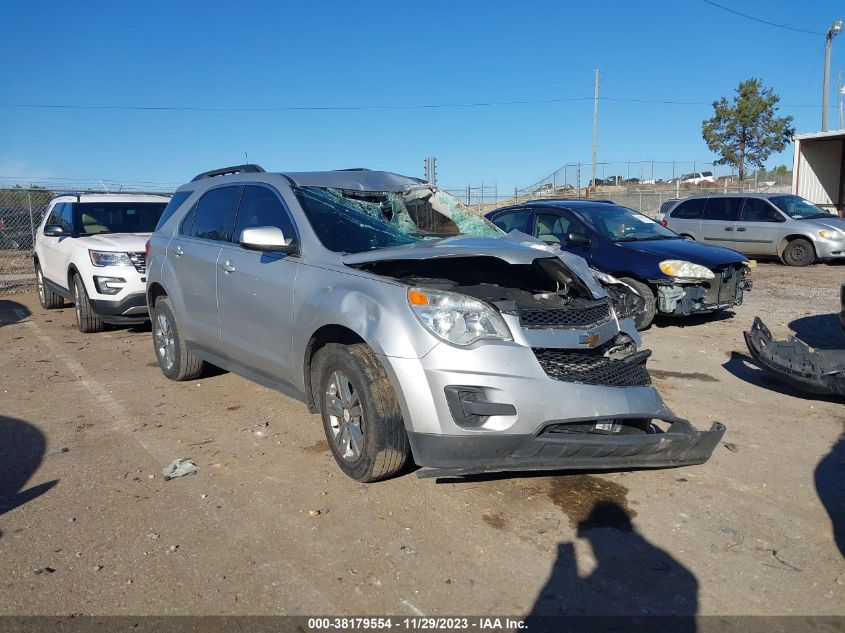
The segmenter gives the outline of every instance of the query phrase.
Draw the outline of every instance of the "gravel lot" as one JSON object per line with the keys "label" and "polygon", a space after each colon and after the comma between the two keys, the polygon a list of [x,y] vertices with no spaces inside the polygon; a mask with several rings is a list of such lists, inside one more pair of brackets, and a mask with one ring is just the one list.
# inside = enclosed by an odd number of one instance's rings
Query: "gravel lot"
{"label": "gravel lot", "polygon": [[[148,329],[113,329],[97,336],[78,333],[71,309],[45,312],[31,293],[0,297],[2,402],[0,422],[0,614],[513,614],[546,613],[845,614],[845,560],[833,537],[845,529],[845,410],[842,402],[808,397],[774,381],[748,363],[741,331],[759,314],[778,336],[794,330],[818,347],[845,347],[845,339],[834,316],[845,266],[818,265],[804,270],[763,263],[755,271],[755,289],[733,314],[659,322],[644,336],[656,385],[675,412],[705,429],[716,419],[728,425],[724,441],[706,465],[671,470],[597,474],[481,477],[447,484],[410,475],[374,485],[360,485],[341,474],[328,452],[320,422],[299,403],[228,373],[217,373],[186,384],[166,381],[155,363]],[[199,473],[165,483],[160,471],[176,457],[194,457]]]}

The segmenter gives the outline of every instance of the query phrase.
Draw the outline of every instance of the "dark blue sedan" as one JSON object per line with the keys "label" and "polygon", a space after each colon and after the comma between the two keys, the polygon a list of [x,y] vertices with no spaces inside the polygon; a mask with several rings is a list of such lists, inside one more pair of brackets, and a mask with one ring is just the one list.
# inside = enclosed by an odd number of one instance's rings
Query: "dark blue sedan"
{"label": "dark blue sedan", "polygon": [[520,231],[584,257],[592,267],[619,278],[637,290],[645,300],[645,309],[636,321],[638,329],[647,328],[656,313],[678,315],[726,309],[741,304],[744,293],[751,285],[747,259],[741,253],[721,247],[705,245],[682,237],[642,214],[609,201],[562,199],[534,201],[498,209],[485,216],[504,232]]}

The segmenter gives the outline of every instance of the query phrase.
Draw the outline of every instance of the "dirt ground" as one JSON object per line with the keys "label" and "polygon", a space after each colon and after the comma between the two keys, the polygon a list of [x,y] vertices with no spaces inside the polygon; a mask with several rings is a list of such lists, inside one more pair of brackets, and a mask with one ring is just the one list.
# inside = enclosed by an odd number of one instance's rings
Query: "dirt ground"
{"label": "dirt ground", "polygon": [[[741,332],[760,314],[778,336],[794,330],[818,347],[845,346],[834,312],[845,267],[820,265],[800,270],[766,263],[755,270],[755,288],[736,312],[703,318],[661,321],[644,335],[656,384],[673,411],[705,429],[718,419],[728,426],[724,441],[705,465],[671,470],[597,474],[483,477],[446,483],[410,475],[366,486],[344,477],[329,454],[319,419],[297,402],[231,374],[217,373],[186,384],[166,381],[155,362],[148,328],[119,329],[88,336],[75,329],[72,309],[43,311],[33,294],[0,297],[0,614],[571,614],[845,614],[845,447],[843,402],[806,396],[769,378],[748,362]],[[165,482],[161,469],[177,457],[193,457],[199,473]]]}

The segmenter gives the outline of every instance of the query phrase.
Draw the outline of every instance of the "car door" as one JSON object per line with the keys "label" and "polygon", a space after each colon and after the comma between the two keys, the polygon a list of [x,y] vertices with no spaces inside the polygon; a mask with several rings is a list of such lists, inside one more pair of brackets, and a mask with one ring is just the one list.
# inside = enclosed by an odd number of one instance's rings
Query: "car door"
{"label": "car door", "polygon": [[198,201],[194,208],[183,221],[178,234],[168,245],[167,256],[178,284],[182,307],[177,316],[181,319],[189,340],[216,353],[220,347],[220,328],[217,301],[217,262],[224,241],[230,233],[242,187],[238,185],[228,185],[209,190]]}
{"label": "car door", "polygon": [[735,237],[735,228],[742,202],[742,198],[725,196],[711,196],[707,200],[704,208],[701,225],[701,241],[715,245],[724,246],[730,248],[736,248]]}
{"label": "car door", "polygon": [[759,198],[745,198],[739,218],[735,226],[735,239],[736,249],[744,253],[758,255],[776,255],[780,238],[781,227],[785,219],[777,209],[765,199]]}
{"label": "car door", "polygon": [[665,226],[680,235],[692,237],[694,239],[698,239],[700,235],[702,215],[707,199],[708,198],[690,198],[681,202],[671,211],[665,219]]}
{"label": "car door", "polygon": [[543,211],[535,210],[535,217],[534,236],[547,243],[559,244],[562,249],[580,256],[584,258],[589,262],[592,256],[592,248],[590,243],[570,242],[570,236],[582,237],[589,240],[589,232],[580,221],[564,211]]}
{"label": "car door", "polygon": [[44,243],[44,257],[42,263],[42,273],[45,278],[64,289],[68,290],[68,282],[67,278],[68,266],[74,244],[73,229],[73,204],[69,202],[56,204],[46,224],[55,224],[62,227],[63,233],[57,237],[42,236]]}
{"label": "car door", "polygon": [[278,192],[270,186],[261,184],[250,184],[245,186],[240,202],[231,241],[222,245],[217,268],[217,292],[222,342],[226,354],[242,366],[262,374],[274,381],[292,382],[292,361],[291,357],[294,287],[300,259],[290,254],[253,251],[243,248],[237,243],[243,229],[262,226],[272,226],[281,229],[286,238],[298,239],[294,223]]}

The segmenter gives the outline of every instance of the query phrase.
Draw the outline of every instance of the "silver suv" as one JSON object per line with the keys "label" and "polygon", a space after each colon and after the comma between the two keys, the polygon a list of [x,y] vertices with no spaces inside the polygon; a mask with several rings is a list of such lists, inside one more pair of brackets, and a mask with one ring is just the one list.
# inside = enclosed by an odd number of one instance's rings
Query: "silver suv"
{"label": "silver suv", "polygon": [[695,196],[665,203],[658,217],[662,224],[681,235],[703,242],[726,247],[751,256],[775,256],[791,266],[806,266],[817,260],[845,259],[845,220],[829,213],[796,195],[758,193],[754,194],[723,194],[707,196]]}
{"label": "silver suv", "polygon": [[411,460],[426,468],[419,476],[455,476],[494,471],[576,468],[666,467],[706,462],[725,430],[721,423],[702,433],[670,412],[652,386],[631,318],[620,320],[614,302],[581,257],[550,249],[529,236],[432,238],[419,232],[418,221],[446,208],[450,225],[485,225],[483,218],[469,217],[426,182],[389,173],[364,170],[303,173],[267,173],[258,166],[248,165],[203,173],[177,191],[165,217],[149,242],[147,298],[152,316],[155,352],[163,374],[176,381],[198,377],[206,361],[298,398],[320,417],[339,468],[358,481],[372,481],[398,474]]}

